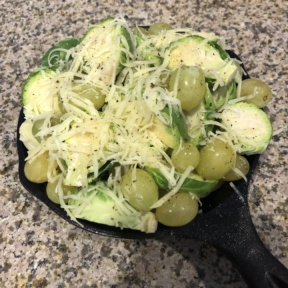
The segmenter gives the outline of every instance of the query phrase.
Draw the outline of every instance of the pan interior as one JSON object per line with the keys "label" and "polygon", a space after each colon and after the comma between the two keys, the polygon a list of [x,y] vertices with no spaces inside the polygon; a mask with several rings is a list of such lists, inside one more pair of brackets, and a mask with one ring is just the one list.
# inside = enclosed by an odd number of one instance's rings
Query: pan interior
{"label": "pan interior", "polygon": [[[173,234],[177,231],[177,228],[172,228],[164,226],[160,224],[156,232],[152,234],[148,234],[138,231],[127,229],[122,230],[118,228],[82,220],[77,223],[70,219],[65,210],[61,208],[58,204],[53,203],[46,195],[46,183],[40,184],[34,183],[30,181],[25,177],[24,170],[25,159],[27,156],[27,150],[24,145],[20,140],[19,129],[24,120],[23,108],[19,116],[17,131],[17,145],[19,161],[19,175],[20,181],[24,188],[50,208],[53,211],[66,221],[83,229],[100,235],[126,239],[139,239],[158,238]],[[197,216],[197,227],[201,222],[203,218],[213,210],[224,202],[234,194],[236,193],[227,182],[222,187],[205,198],[201,199],[202,206],[201,207],[202,213]],[[236,187],[243,195],[245,200],[247,201],[248,184],[244,180],[240,180],[234,183]],[[248,180],[250,179],[259,156],[250,156],[248,159],[251,168],[248,176]],[[200,231],[193,229],[193,221],[186,225],[189,230],[193,230],[193,236],[197,238],[201,238]],[[227,51],[232,58],[240,59],[233,51]],[[246,73],[245,74],[244,79],[249,78],[248,74],[243,65],[242,67]]]}

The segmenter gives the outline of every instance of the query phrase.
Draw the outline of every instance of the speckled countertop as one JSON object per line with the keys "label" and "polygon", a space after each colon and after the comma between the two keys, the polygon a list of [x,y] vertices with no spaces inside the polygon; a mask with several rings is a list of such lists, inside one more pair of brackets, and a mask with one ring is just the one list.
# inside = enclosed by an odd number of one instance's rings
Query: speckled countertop
{"label": "speckled countertop", "polygon": [[252,217],[258,232],[265,245],[288,268],[288,219],[287,154],[288,64],[287,51],[288,28],[287,24],[288,2],[283,0],[247,1],[234,0],[228,1],[181,1],[164,0],[146,1],[130,0],[116,1],[62,0],[41,1],[1,0],[0,53],[1,57],[0,80],[1,105],[0,122],[1,139],[0,166],[0,287],[234,287],[247,287],[240,275],[228,260],[213,248],[197,240],[176,238],[157,240],[136,241],[113,239],[93,234],[74,227],[63,220],[27,192],[19,183],[16,144],[16,128],[18,115],[21,107],[20,95],[21,87],[29,72],[36,68],[44,52],[54,43],[67,36],[80,37],[89,25],[108,16],[119,14],[127,16],[131,24],[145,25],[160,20],[167,22],[174,26],[189,26],[197,30],[213,31],[225,37],[228,46],[241,56],[251,76],[259,77],[270,85],[273,91],[273,100],[266,109],[271,117],[275,130],[284,129],[280,135],[274,137],[267,151],[261,156],[259,165],[250,188],[250,205]]}

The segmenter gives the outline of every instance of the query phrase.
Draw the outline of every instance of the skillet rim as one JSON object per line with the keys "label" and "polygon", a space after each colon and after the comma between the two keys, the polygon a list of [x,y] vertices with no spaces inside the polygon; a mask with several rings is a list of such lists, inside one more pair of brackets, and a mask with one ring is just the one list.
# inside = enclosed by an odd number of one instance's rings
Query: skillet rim
{"label": "skillet rim", "polygon": [[[19,129],[24,120],[23,106],[22,106],[19,116],[17,127],[17,148],[19,164],[18,169],[20,182],[25,189],[43,203],[51,210],[67,222],[77,227],[92,233],[103,236],[124,239],[132,239],[137,240],[161,238],[175,234],[186,229],[192,231],[193,237],[201,239],[202,228],[200,231],[192,229],[197,227],[201,224],[201,220],[205,215],[214,211],[218,208],[236,193],[227,183],[219,189],[201,200],[204,212],[196,217],[192,222],[178,228],[170,227],[165,226],[159,223],[157,231],[154,233],[147,233],[136,230],[128,229],[121,229],[117,227],[100,224],[81,219],[77,219],[78,223],[70,219],[66,211],[57,204],[53,203],[47,196],[45,192],[46,187],[46,183],[37,184],[30,181],[25,177],[24,170],[25,159],[27,156],[27,150],[20,138]],[[254,155],[247,157],[251,167],[247,177],[248,179],[247,183],[243,180],[241,180],[234,182],[236,187],[241,193],[245,202],[247,205],[248,186],[254,169],[258,161],[259,155]],[[226,50],[230,57],[236,59],[241,62],[241,66],[244,72],[243,79],[251,78],[250,77],[238,55],[231,50]],[[224,200],[220,198],[224,196]],[[219,193],[220,190],[223,193]]]}

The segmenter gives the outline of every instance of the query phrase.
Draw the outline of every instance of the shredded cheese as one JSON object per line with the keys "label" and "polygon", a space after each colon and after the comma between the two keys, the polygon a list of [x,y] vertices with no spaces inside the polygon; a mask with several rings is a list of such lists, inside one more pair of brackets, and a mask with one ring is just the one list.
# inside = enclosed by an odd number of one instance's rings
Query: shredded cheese
{"label": "shredded cheese", "polygon": [[150,209],[154,209],[159,207],[165,203],[167,201],[180,190],[185,180],[193,170],[194,169],[192,166],[188,166],[179,179],[176,185],[175,185],[171,191],[166,194],[151,206]]}
{"label": "shredded cheese", "polygon": [[[71,212],[71,208],[77,215],[100,190],[116,203],[120,214],[127,215],[142,214],[129,206],[119,186],[123,172],[132,168],[135,173],[137,167],[145,168],[149,166],[157,168],[167,180],[170,191],[149,208],[154,209],[161,206],[180,190],[182,185],[193,169],[190,165],[180,177],[175,178],[175,168],[167,151],[167,147],[151,129],[157,119],[166,125],[172,126],[172,109],[182,113],[181,104],[177,96],[180,71],[178,68],[173,91],[168,91],[167,82],[172,72],[169,68],[169,60],[173,43],[188,36],[197,35],[204,37],[194,52],[199,54],[199,58],[212,57],[207,44],[210,40],[217,41],[222,39],[213,34],[196,32],[189,29],[177,29],[166,31],[157,36],[143,34],[140,42],[129,27],[124,19],[116,19],[91,27],[77,46],[71,49],[57,49],[66,53],[66,59],[56,71],[42,70],[37,77],[40,90],[36,91],[31,88],[31,94],[40,95],[26,105],[24,111],[26,119],[20,129],[21,138],[28,150],[27,161],[32,161],[44,152],[48,152],[51,160],[48,169],[48,178],[50,182],[57,181],[57,190],[60,200],[60,204],[74,221],[77,221]],[[230,144],[237,151],[236,141],[229,133],[229,128],[215,119],[221,118],[221,112],[230,104],[245,100],[252,96],[240,97],[242,71],[237,70],[238,61],[232,59],[220,60],[214,65],[207,66],[199,60],[195,65],[201,66],[206,76],[215,79],[212,92],[234,79],[238,85],[236,99],[230,101],[226,93],[225,104],[208,120],[202,115],[210,111],[202,110],[182,115],[188,119],[188,133],[192,137],[200,131],[206,139],[199,144],[204,145],[212,136]],[[91,177],[97,180],[102,165],[109,161],[119,164],[110,175],[105,184],[98,183],[92,187],[88,186]],[[98,100],[105,94],[105,102],[100,110],[97,110],[91,98],[84,96],[93,93]],[[79,187],[79,193],[64,195],[62,184]],[[212,125],[223,130],[206,134],[205,126]],[[44,122],[36,134],[32,131],[37,120]],[[79,200],[81,205],[67,205],[67,199]],[[235,167],[234,171],[247,181],[246,177]],[[228,79],[223,76],[227,71],[234,71]],[[164,108],[169,108],[168,116],[161,113]],[[55,54],[51,54],[47,62],[51,63]],[[179,150],[182,145],[182,139],[179,140]],[[129,34],[131,39],[126,38],[125,33]],[[189,118],[192,123],[189,127]]]}
{"label": "shredded cheese", "polygon": [[245,201],[244,197],[243,196],[239,190],[237,188],[233,182],[229,182],[229,184],[239,197],[240,200],[242,200],[240,201],[244,203]]}

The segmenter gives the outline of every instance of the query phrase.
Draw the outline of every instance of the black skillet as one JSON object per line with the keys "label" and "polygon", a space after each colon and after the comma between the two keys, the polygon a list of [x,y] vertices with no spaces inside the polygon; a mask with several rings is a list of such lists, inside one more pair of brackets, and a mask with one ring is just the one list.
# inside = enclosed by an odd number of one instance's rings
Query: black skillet
{"label": "black skillet", "polygon": [[[190,223],[182,227],[176,228],[172,228],[159,225],[158,230],[152,234],[146,234],[142,232],[126,229],[121,229],[104,225],[93,223],[83,220],[79,220],[82,226],[72,221],[63,209],[58,205],[50,201],[46,195],[46,184],[36,184],[29,181],[24,174],[24,165],[27,154],[27,150],[23,144],[19,139],[19,128],[24,119],[23,109],[21,110],[17,130],[17,145],[19,157],[19,177],[22,184],[28,191],[44,203],[61,217],[68,222],[83,229],[99,235],[125,239],[138,239],[161,238],[176,235],[194,238],[207,242],[225,254],[234,264],[248,285],[249,287],[266,288],[271,287],[288,288],[288,271],[283,264],[278,261],[266,248],[259,238],[251,219],[248,204],[248,185],[259,158],[259,155],[249,156],[249,160],[251,167],[248,177],[248,184],[244,181],[237,181],[235,184],[242,196],[237,195],[228,184],[223,186],[218,190],[202,200],[202,207],[203,213]],[[231,57],[239,59],[232,51],[228,51]],[[249,78],[248,74],[243,78]]]}

